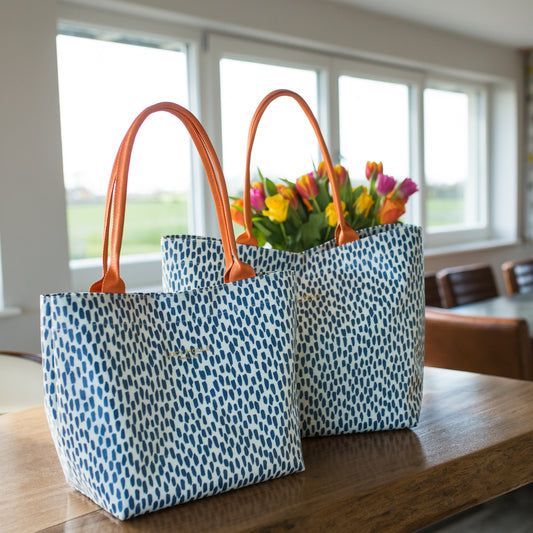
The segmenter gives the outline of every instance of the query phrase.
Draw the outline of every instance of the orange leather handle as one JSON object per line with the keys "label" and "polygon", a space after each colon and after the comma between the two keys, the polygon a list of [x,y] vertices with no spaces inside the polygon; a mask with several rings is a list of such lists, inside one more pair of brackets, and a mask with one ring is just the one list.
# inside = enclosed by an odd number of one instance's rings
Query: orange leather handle
{"label": "orange leather handle", "polygon": [[243,206],[245,226],[245,232],[236,239],[238,243],[257,246],[257,240],[252,231],[252,218],[250,194],[250,173],[251,153],[257,129],[261,118],[269,104],[278,98],[284,96],[292,97],[300,106],[306,115],[312,126],[319,143],[320,148],[327,170],[338,222],[335,232],[335,239],[338,246],[360,239],[358,235],[345,221],[336,177],[330,155],[317,121],[305,100],[298,94],[289,90],[281,89],[269,93],[261,102],[256,110],[251,122],[248,136],[245,175],[244,202]]}
{"label": "orange leather handle", "polygon": [[[206,132],[194,115],[182,106],[168,102],[162,102],[146,109],[136,118],[123,139],[114,163],[106,200],[103,242],[103,277],[91,286],[91,292],[108,292],[121,293],[125,292],[125,285],[120,276],[119,264],[124,222],[129,168],[132,149],[137,132],[147,117],[156,112],[164,111],[174,115],[181,120],[187,129],[200,155],[212,192],[222,239],[226,265],[225,282],[229,282],[254,277],[255,273],[251,266],[239,260],[231,220],[230,208],[225,181],[219,160]],[[109,267],[107,266],[108,260],[109,230],[111,223],[111,208],[112,204],[111,257]]]}

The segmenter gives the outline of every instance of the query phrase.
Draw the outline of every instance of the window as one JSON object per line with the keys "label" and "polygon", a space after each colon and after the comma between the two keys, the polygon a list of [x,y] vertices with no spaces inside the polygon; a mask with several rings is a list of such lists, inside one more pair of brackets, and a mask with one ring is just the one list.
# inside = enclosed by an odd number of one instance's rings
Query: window
{"label": "window", "polygon": [[[270,91],[281,88],[291,89],[300,94],[306,101],[316,116],[318,104],[318,73],[314,70],[223,58],[220,62],[221,108],[223,157],[225,174],[229,189],[235,193],[241,193],[243,189],[248,131],[253,114],[259,103]],[[271,104],[261,120],[254,143],[251,168],[252,179],[258,177],[257,167],[264,176],[274,179],[285,178],[293,180],[303,174],[312,170],[321,160],[315,135],[306,117],[296,102],[283,98]]]}
{"label": "window", "polygon": [[[67,199],[67,214],[70,256],[73,260],[100,257],[103,207],[113,161],[121,141],[133,119],[146,107],[160,101],[170,101],[189,106],[187,49],[183,44],[136,38],[116,32],[85,31],[62,28],[57,43],[64,177]],[[188,233],[188,201],[191,177],[191,155],[188,133],[178,120],[168,114],[158,114],[149,118],[138,134],[133,154],[128,187],[129,194],[122,255],[159,252],[161,234],[170,232]]]}
{"label": "window", "polygon": [[[167,37],[148,37],[141,31],[84,30],[62,25],[58,39],[58,54],[64,165],[71,259],[74,271],[79,261],[100,255],[103,202],[113,158],[126,129],[141,110],[157,101],[171,100],[192,108],[202,121],[222,161],[230,195],[237,196],[243,193],[248,129],[255,108],[269,91],[280,88],[293,89],[305,98],[318,119],[335,164],[339,162],[348,168],[354,184],[365,183],[365,161],[383,161],[386,173],[398,179],[410,177],[420,186],[420,193],[411,198],[404,220],[424,226],[426,249],[470,243],[496,236],[494,212],[488,217],[489,204],[493,207],[495,190],[490,188],[486,125],[489,121],[489,86],[466,81],[430,78],[422,71],[382,65],[210,33],[204,34],[202,55],[193,51],[200,38],[180,29],[178,34],[188,35],[179,42]],[[170,116],[155,116],[140,131],[132,163],[123,253],[132,255],[124,263],[142,264],[141,255],[159,251],[159,239],[162,234],[192,232],[218,236],[218,227],[208,188],[199,175],[197,158],[191,158],[189,137],[181,124]],[[258,170],[274,180],[295,178],[313,168],[322,158],[313,132],[299,106],[285,98],[274,102],[262,118],[254,144],[251,167],[252,181],[258,178]],[[151,285],[159,280],[159,260],[153,259],[152,281],[132,284]],[[96,278],[73,285],[84,287]]]}
{"label": "window", "polygon": [[481,180],[479,161],[481,154],[479,123],[481,119],[480,95],[473,91],[449,90],[426,88],[424,92],[424,136],[426,203],[426,227],[428,232],[449,231],[455,228],[475,228],[484,225],[484,206],[485,198],[483,184]]}
{"label": "window", "polygon": [[409,87],[405,84],[387,82],[342,75],[339,79],[339,110],[340,150],[342,162],[349,170],[354,181],[365,181],[365,167],[367,161],[383,161],[385,165],[384,172],[401,179],[411,176],[409,158],[410,151],[409,106]]}

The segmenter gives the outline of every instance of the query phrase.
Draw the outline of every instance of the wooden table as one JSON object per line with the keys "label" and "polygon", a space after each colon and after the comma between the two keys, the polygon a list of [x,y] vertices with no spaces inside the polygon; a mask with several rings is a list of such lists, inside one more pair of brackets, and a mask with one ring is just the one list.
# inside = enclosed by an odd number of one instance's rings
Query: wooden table
{"label": "wooden table", "polygon": [[531,293],[518,294],[510,296],[502,296],[456,307],[444,310],[447,312],[463,315],[478,316],[485,316],[503,318],[524,318],[528,323],[531,334],[533,335],[533,292]]}
{"label": "wooden table", "polygon": [[322,531],[412,531],[520,487],[533,481],[533,383],[427,367],[425,373],[425,391],[420,424],[416,429],[324,438],[304,439],[305,472],[164,510],[123,522],[118,521],[65,483],[51,439],[42,407],[0,417],[0,484],[0,531],[95,532],[153,531],[157,532]]}

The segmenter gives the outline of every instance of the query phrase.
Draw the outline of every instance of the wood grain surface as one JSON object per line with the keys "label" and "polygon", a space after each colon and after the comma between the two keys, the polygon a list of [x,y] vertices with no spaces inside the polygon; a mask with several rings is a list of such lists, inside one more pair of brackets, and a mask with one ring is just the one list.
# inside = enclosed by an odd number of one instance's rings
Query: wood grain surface
{"label": "wood grain surface", "polygon": [[324,531],[412,531],[515,489],[533,481],[533,383],[427,367],[425,374],[424,398],[420,423],[415,429],[331,437],[304,439],[305,472],[171,508],[123,522],[117,520],[66,484],[55,452],[42,407],[0,417],[0,480],[2,491],[0,502],[0,531],[90,532],[141,531],[155,532]]}

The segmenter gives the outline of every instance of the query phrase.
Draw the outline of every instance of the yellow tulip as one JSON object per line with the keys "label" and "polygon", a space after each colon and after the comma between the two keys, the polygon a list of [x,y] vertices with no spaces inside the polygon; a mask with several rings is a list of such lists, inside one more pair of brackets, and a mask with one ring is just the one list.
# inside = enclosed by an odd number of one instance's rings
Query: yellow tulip
{"label": "yellow tulip", "polygon": [[[325,210],[325,214],[327,218],[328,216],[328,221],[329,225],[333,227],[337,225],[338,220],[333,201],[332,203],[329,203]],[[343,210],[345,218],[347,216],[347,212],[345,210],[345,202],[341,201],[342,210]]]}
{"label": "yellow tulip", "polygon": [[265,199],[265,203],[268,209],[263,211],[263,215],[267,216],[273,221],[279,222],[283,222],[287,219],[288,213],[289,204],[289,200],[285,199],[281,194],[276,194]]}
{"label": "yellow tulip", "polygon": [[364,187],[364,190],[357,199],[355,203],[356,210],[357,214],[362,214],[367,217],[371,208],[374,203],[374,201],[371,195],[369,195],[366,187]]}

